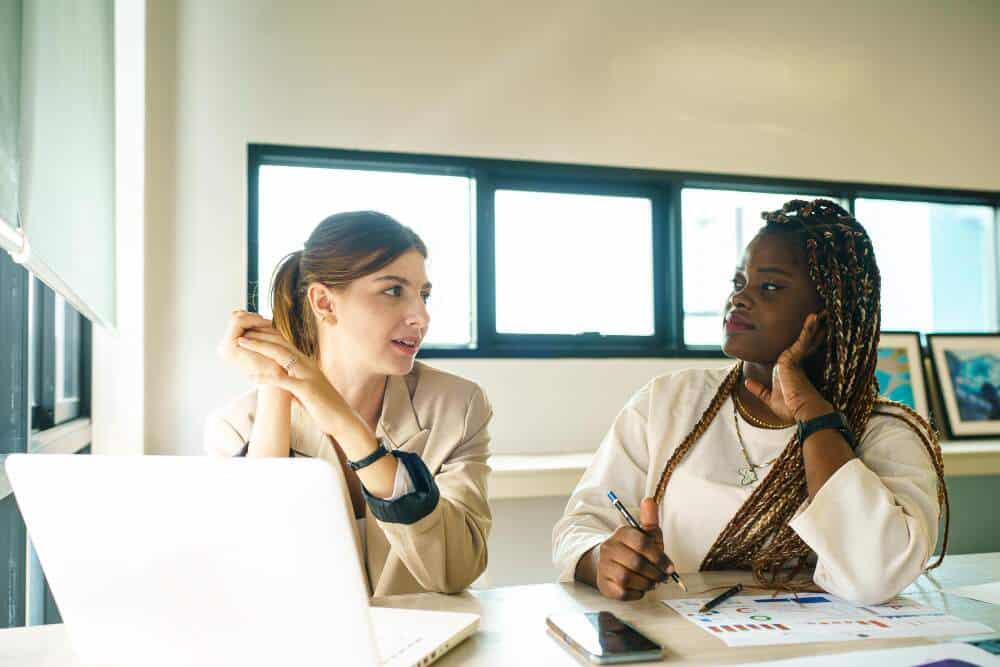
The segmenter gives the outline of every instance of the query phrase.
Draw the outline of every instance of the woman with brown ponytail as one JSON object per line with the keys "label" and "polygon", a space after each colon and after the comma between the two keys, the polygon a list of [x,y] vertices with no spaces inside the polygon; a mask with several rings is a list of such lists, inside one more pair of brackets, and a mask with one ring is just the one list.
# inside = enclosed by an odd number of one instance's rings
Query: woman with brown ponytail
{"label": "woman with brown ponytail", "polygon": [[[923,571],[937,541],[939,516],[948,509],[942,461],[936,434],[925,420],[907,407],[879,398],[875,371],[880,328],[880,276],[869,237],[858,221],[832,201],[794,201],[763,217],[767,223],[747,247],[735,275],[724,318],[724,353],[739,361],[728,369],[682,371],[654,379],[628,402],[600,446],[553,532],[553,556],[563,581],[585,581],[613,599],[638,599],[673,571],[748,569],[762,586],[794,590],[815,586],[861,604],[885,601],[914,581]],[[647,534],[625,526],[605,496],[609,489],[638,511]],[[797,576],[809,567],[812,581]]]}
{"label": "woman with brown ponytail", "polygon": [[304,456],[325,459],[345,478],[345,502],[357,520],[354,541],[373,596],[429,591],[452,593],[463,590],[485,570],[491,515],[486,497],[491,409],[481,389],[472,382],[414,361],[430,321],[426,306],[431,287],[426,272],[427,248],[415,233],[387,215],[364,211],[332,215],[320,223],[300,250],[281,260],[273,282],[273,323],[253,313],[234,311],[219,354],[251,376],[257,387],[208,417],[205,447],[215,455],[262,457]]}

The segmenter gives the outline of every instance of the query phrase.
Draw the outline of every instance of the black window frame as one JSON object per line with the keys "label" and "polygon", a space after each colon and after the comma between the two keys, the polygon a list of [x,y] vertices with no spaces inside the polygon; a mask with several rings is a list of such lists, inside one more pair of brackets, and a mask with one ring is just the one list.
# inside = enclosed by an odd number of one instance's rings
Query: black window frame
{"label": "black window frame", "polygon": [[[616,352],[627,355],[651,356],[663,348],[667,338],[664,323],[656,321],[658,314],[662,317],[666,286],[655,280],[651,288],[654,331],[651,335],[551,334],[529,334],[503,333],[496,330],[495,275],[495,192],[500,191],[511,191],[643,198],[650,200],[652,217],[650,245],[653,276],[660,275],[663,253],[657,251],[657,246],[664,244],[663,236],[666,226],[656,222],[665,214],[666,201],[661,190],[641,183],[611,183],[580,179],[550,180],[503,177],[493,177],[485,204],[488,208],[478,212],[489,217],[489,225],[480,225],[476,238],[486,237],[485,256],[489,256],[488,292],[490,307],[488,313],[479,312],[479,321],[487,320],[490,326],[480,328],[479,339],[488,342],[489,348],[501,353],[508,352],[518,357],[529,351],[546,352],[576,352],[593,351],[614,357]],[[487,276],[478,270],[477,284],[487,282]],[[441,348],[431,348],[428,352],[437,352]],[[473,264],[479,269],[479,260]]]}
{"label": "black window frame", "polygon": [[[30,436],[28,291],[30,276],[24,268],[14,263],[6,252],[0,251],[0,393],[0,459],[5,459],[8,454],[27,452]],[[8,565],[4,582],[0,587],[4,611],[0,617],[0,628],[24,626],[26,617],[25,600],[27,580],[26,569],[27,533],[6,477],[2,472],[2,460],[0,460],[0,558]]]}
{"label": "black window frame", "polygon": [[90,322],[73,310],[72,315],[80,319],[74,351],[78,372],[78,395],[70,400],[58,401],[55,389],[56,355],[65,355],[66,350],[56,350],[55,317],[56,295],[24,267],[14,263],[6,252],[0,252],[0,315],[0,342],[0,368],[3,372],[0,378],[0,420],[3,424],[0,446],[0,555],[8,565],[6,584],[2,588],[5,612],[0,618],[0,628],[60,622],[60,616],[34,551],[2,466],[5,455],[15,453],[68,453],[89,454],[92,435],[90,416],[90,387],[92,359]]}
{"label": "black window frame", "polygon": [[[992,206],[995,220],[1000,221],[1000,191],[952,189],[759,176],[750,176],[558,163],[251,143],[248,147],[247,174],[248,212],[247,309],[256,310],[258,231],[258,168],[267,165],[373,170],[471,177],[475,185],[474,235],[476,252],[473,258],[475,288],[473,347],[427,347],[418,354],[422,358],[723,358],[719,347],[684,344],[683,266],[681,195],[683,188],[694,188],[792,194],[805,193],[845,202],[852,213],[857,198]],[[650,197],[653,209],[654,332],[652,336],[508,334],[496,332],[494,192],[501,189]]]}
{"label": "black window frame", "polygon": [[[86,418],[89,413],[89,384],[85,380],[89,375],[91,328],[90,322],[66,301],[58,299],[56,293],[34,276],[29,278],[29,324],[31,340],[29,354],[32,393],[31,402],[31,421],[33,434],[41,433],[77,419]],[[74,397],[60,396],[64,388],[57,387],[57,366],[63,364],[63,381],[71,363],[75,366],[74,371],[78,381],[78,394]],[[68,323],[67,317],[75,319],[77,337],[75,341],[62,340],[63,349],[56,350],[60,337],[56,331],[56,323],[60,321],[55,312],[59,306],[64,308],[63,327]],[[74,343],[75,358],[66,354],[66,342]]]}

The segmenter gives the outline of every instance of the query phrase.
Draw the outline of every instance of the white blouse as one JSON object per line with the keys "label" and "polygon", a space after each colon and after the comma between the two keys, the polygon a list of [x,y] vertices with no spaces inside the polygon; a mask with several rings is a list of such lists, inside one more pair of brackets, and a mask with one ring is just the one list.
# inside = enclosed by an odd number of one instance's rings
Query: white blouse
{"label": "white blouse", "polygon": [[[857,458],[842,466],[796,514],[789,524],[817,555],[814,582],[831,593],[861,603],[881,602],[895,595],[919,577],[936,543],[939,515],[936,474],[930,457],[916,433],[898,419],[873,414],[856,450]],[[562,582],[572,581],[577,563],[584,553],[609,537],[624,522],[607,498],[607,490],[613,490],[636,517],[641,499],[653,496],[665,464],[705,411],[730,369],[689,369],[656,378],[635,394],[621,411],[570,498],[564,514],[553,530],[553,559]],[[676,468],[666,488],[659,514],[667,553],[680,572],[695,572],[725,526],[771,469],[758,470],[758,482],[740,487],[738,469],[747,466],[737,440],[733,403],[730,399]],[[776,458],[794,435],[794,428],[775,430],[756,428],[740,418],[740,430],[752,463],[761,464]]]}

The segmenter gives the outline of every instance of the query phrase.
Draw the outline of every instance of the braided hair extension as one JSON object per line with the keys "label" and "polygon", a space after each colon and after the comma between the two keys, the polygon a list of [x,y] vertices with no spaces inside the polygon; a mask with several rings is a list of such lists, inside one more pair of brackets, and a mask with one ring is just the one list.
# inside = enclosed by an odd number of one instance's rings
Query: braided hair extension
{"label": "braided hair extension", "polygon": [[[817,389],[838,410],[845,414],[853,432],[861,436],[873,413],[901,420],[916,432],[933,463],[938,479],[938,501],[946,519],[941,555],[930,569],[941,564],[947,548],[950,513],[938,435],[928,422],[907,406],[881,398],[875,373],[880,329],[880,276],[871,242],[863,227],[844,209],[830,200],[790,200],[778,211],[762,213],[766,232],[796,233],[803,243],[810,277],[828,313],[826,359]],[[794,435],[765,477],[724,528],[702,562],[700,569],[749,569],[759,583],[788,590],[805,590],[813,585],[794,578],[806,566],[811,550],[787,524],[808,498],[801,442]],[[668,460],[657,485],[655,500],[660,504],[674,470],[707,429],[742,377],[742,364],[737,364],[728,374],[700,419]],[[879,410],[875,407],[894,407],[902,413]]]}

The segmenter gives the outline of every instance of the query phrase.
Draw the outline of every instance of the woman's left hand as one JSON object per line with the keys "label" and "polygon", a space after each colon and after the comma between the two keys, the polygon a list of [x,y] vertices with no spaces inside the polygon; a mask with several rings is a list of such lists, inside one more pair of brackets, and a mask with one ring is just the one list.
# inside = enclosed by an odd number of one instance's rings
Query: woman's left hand
{"label": "woman's left hand", "polygon": [[289,392],[324,432],[337,440],[348,429],[356,429],[363,425],[363,420],[350,406],[311,358],[304,354],[277,332],[248,331],[236,341],[241,348],[255,352],[274,361],[278,367],[268,372],[254,374],[253,379],[257,384],[275,386]]}
{"label": "woman's left hand", "polygon": [[802,364],[825,343],[827,329],[818,314],[811,314],[806,317],[798,339],[779,356],[773,368],[771,387],[767,388],[758,382],[748,378],[745,383],[748,390],[765,403],[777,417],[787,422],[796,422],[805,421],[834,411],[833,407],[819,392],[809,379]]}

